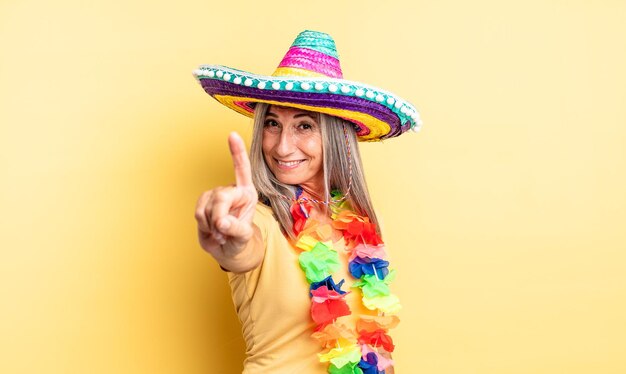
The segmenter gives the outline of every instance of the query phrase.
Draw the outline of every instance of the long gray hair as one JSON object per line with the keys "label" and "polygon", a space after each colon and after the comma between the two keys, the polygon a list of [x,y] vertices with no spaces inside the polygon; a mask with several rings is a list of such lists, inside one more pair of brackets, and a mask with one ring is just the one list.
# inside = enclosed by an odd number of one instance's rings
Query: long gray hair
{"label": "long gray hair", "polygon": [[[347,127],[347,136],[352,158],[352,184],[347,200],[357,214],[366,216],[376,225],[379,236],[378,221],[369,194],[364,174],[355,131],[352,124],[340,118],[321,113],[316,113],[321,130],[323,153],[324,179],[324,190],[321,197],[326,201],[330,200],[330,191],[337,189],[343,193],[347,193],[349,182],[349,156],[345,141],[343,126]],[[255,108],[252,140],[250,155],[253,182],[259,194],[260,199],[269,200],[270,205],[284,233],[292,239],[296,239],[292,229],[293,219],[290,210],[291,202],[281,197],[295,198],[296,186],[281,183],[273,174],[263,158],[262,143],[265,117],[269,104],[258,103]]]}

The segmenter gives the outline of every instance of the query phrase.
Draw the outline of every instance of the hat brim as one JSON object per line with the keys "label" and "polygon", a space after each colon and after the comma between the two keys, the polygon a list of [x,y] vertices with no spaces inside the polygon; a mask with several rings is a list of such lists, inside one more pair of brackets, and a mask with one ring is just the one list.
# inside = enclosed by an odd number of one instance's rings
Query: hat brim
{"label": "hat brim", "polygon": [[254,103],[263,103],[293,107],[305,110],[319,112],[343,118],[355,124],[359,141],[376,141],[398,136],[410,129],[418,130],[420,123],[418,111],[410,104],[393,94],[358,82],[322,77],[308,77],[290,76],[286,77],[262,76],[218,65],[204,65],[193,73],[205,91],[222,104],[248,117],[253,117]]}

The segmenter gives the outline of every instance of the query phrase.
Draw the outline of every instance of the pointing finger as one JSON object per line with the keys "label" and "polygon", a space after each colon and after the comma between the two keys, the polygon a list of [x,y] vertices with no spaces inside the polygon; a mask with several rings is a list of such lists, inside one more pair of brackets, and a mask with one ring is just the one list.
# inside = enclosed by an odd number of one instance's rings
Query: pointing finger
{"label": "pointing finger", "polygon": [[213,204],[211,214],[209,221],[217,230],[220,230],[219,223],[220,220],[230,214],[235,209],[241,205],[242,191],[236,187],[222,188],[214,194]]}
{"label": "pointing finger", "polygon": [[251,186],[252,184],[251,168],[250,163],[243,140],[236,132],[232,132],[229,137],[229,146],[235,170],[236,182],[237,186]]}

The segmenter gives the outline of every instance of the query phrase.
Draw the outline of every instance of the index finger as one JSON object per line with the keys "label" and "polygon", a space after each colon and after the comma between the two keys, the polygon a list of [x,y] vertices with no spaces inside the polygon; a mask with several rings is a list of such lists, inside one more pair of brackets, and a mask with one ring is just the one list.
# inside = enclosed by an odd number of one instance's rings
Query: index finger
{"label": "index finger", "polygon": [[252,180],[250,162],[245,147],[245,145],[242,139],[236,132],[232,132],[229,136],[229,147],[235,170],[236,184],[238,186],[249,186],[253,185]]}

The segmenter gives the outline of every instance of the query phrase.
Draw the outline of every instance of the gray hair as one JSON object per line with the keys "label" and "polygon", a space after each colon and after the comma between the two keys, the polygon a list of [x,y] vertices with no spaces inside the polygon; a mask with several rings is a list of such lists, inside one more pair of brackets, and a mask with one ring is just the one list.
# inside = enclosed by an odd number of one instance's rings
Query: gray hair
{"label": "gray hair", "polygon": [[[353,124],[343,119],[322,113],[316,113],[318,117],[322,136],[324,179],[324,191],[320,192],[324,200],[330,200],[330,192],[337,189],[343,193],[347,193],[349,182],[349,167],[350,159],[346,145],[343,126],[347,128],[347,139],[350,147],[352,160],[352,184],[347,200],[357,214],[369,217],[370,221],[375,223],[380,236],[378,221],[372,205],[364,175],[356,134]],[[290,210],[291,202],[281,197],[295,198],[296,186],[281,183],[273,174],[267,165],[263,156],[262,143],[265,117],[269,104],[258,103],[255,107],[252,142],[250,152],[253,182],[259,194],[260,200],[268,200],[276,218],[285,234],[295,240],[295,235],[292,228],[293,220]]]}

